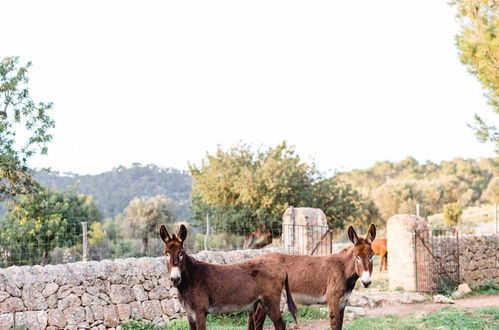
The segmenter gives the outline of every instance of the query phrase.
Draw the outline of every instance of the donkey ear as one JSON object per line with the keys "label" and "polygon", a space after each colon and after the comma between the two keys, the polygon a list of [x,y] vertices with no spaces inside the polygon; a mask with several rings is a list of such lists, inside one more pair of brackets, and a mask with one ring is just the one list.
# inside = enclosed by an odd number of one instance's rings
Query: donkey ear
{"label": "donkey ear", "polygon": [[357,244],[359,240],[357,235],[353,227],[351,226],[349,226],[348,231],[348,236],[351,241],[355,244]]}
{"label": "donkey ear", "polygon": [[182,224],[180,227],[179,231],[177,237],[178,235],[179,240],[183,242],[185,239],[187,235],[187,231],[186,227]]}
{"label": "donkey ear", "polygon": [[366,239],[368,242],[368,243],[372,244],[376,236],[376,228],[374,224],[371,224],[369,227],[368,231],[366,235]]}
{"label": "donkey ear", "polygon": [[159,231],[161,239],[166,243],[168,243],[169,240],[171,240],[171,238],[167,231],[165,226],[163,225],[161,225]]}

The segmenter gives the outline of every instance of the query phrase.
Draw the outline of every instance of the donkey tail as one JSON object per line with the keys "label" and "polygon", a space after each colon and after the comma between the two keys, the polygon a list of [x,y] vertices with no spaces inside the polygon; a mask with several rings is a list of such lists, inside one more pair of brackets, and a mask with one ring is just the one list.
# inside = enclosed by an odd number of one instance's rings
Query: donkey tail
{"label": "donkey tail", "polygon": [[285,282],[285,286],[287,301],[288,308],[292,315],[296,323],[297,323],[297,314],[298,310],[295,304],[291,295],[291,292],[289,288],[288,279],[288,275],[286,274]]}

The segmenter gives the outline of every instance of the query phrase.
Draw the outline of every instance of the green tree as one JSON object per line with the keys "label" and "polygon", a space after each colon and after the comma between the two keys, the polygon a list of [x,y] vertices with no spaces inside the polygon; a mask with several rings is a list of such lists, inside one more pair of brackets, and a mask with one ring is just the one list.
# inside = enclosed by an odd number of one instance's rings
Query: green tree
{"label": "green tree", "polygon": [[423,197],[421,193],[413,182],[404,182],[390,181],[377,188],[373,193],[373,201],[379,209],[383,219],[387,219],[395,214],[404,213],[408,213],[412,214],[415,213],[417,203],[422,205]]}
{"label": "green tree", "polygon": [[490,180],[490,181],[486,189],[483,193],[482,195],[482,199],[483,201],[487,201],[494,204],[499,204],[499,177],[495,177]]}
{"label": "green tree", "polygon": [[89,240],[89,244],[92,245],[96,245],[101,243],[105,238],[106,234],[102,227],[102,224],[99,222],[95,222],[90,225],[90,228],[88,232]]}
{"label": "green tree", "polygon": [[459,201],[464,206],[476,205],[491,178],[499,174],[499,167],[495,158],[477,160],[457,158],[451,161],[444,161],[438,164],[430,162],[421,164],[412,158],[409,157],[399,162],[379,162],[370,168],[363,170],[355,170],[336,174],[335,180],[352,185],[354,189],[362,193],[365,198],[374,202],[381,215],[382,219],[386,219],[396,213],[414,213],[416,203],[422,207],[422,214],[426,216],[440,212],[444,204],[455,201]]}
{"label": "green tree", "polygon": [[[457,7],[457,17],[460,23],[461,30],[456,37],[456,44],[458,48],[461,61],[468,68],[469,72],[476,76],[486,91],[486,95],[489,103],[496,114],[499,114],[499,39],[498,35],[499,31],[499,3],[495,0],[454,0],[450,2]],[[497,127],[493,125],[489,125],[477,115],[475,115],[475,126],[473,127],[478,138],[482,141],[491,141],[495,146],[496,150],[499,154],[499,132]]]}
{"label": "green tree", "polygon": [[317,207],[324,210],[331,227],[343,227],[345,222],[359,214],[358,194],[351,186],[338,184],[333,180],[323,178],[314,166],[303,163],[292,147],[283,142],[275,147],[253,152],[250,145],[240,144],[225,150],[220,148],[212,155],[208,155],[199,167],[191,165],[190,169],[193,180],[192,207],[195,220],[199,223],[204,223],[206,213],[210,213],[210,222],[215,231],[225,231],[247,233],[265,227],[280,233],[283,212],[290,206],[301,207]]}
{"label": "green tree", "polygon": [[158,228],[160,224],[171,223],[175,223],[175,211],[176,205],[171,199],[163,195],[157,195],[149,198],[141,198],[137,197],[133,199],[125,209],[122,215],[117,216],[118,225],[122,234],[128,238],[138,238],[142,240],[142,255],[147,255],[148,249],[149,235],[157,233]]}
{"label": "green tree", "polygon": [[0,63],[0,201],[18,195],[32,192],[36,186],[36,182],[32,177],[27,166],[27,159],[38,153],[47,154],[47,143],[51,141],[50,129],[54,127],[54,121],[49,117],[48,112],[52,107],[52,103],[35,102],[31,98],[28,87],[28,72],[31,62],[21,67],[18,57],[4,57]]}
{"label": "green tree", "polygon": [[49,260],[49,252],[56,247],[70,247],[81,242],[82,233],[81,222],[91,223],[101,219],[95,218],[96,204],[89,204],[89,200],[86,196],[78,195],[70,191],[62,192],[56,192],[42,187],[36,192],[9,203],[9,212],[4,220],[0,224],[0,239],[6,251],[3,251],[4,264],[21,264],[39,262],[46,264]]}
{"label": "green tree", "polygon": [[463,212],[463,208],[462,207],[459,203],[455,202],[453,203],[448,203],[444,205],[443,209],[444,221],[446,225],[450,227],[454,227],[457,226],[459,219],[461,216]]}

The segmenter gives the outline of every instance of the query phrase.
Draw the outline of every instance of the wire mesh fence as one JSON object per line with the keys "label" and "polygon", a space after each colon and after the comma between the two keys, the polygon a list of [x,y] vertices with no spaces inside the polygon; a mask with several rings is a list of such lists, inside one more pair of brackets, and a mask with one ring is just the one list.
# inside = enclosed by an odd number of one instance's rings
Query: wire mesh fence
{"label": "wire mesh fence", "polygon": [[82,228],[80,224],[75,226],[69,226],[63,231],[46,232],[42,234],[25,235],[27,233],[22,233],[12,232],[9,236],[4,233],[0,237],[0,267],[6,267],[16,265],[39,265],[64,263],[81,260],[83,252],[82,249]]}
{"label": "wire mesh fence", "polygon": [[[163,255],[164,244],[155,231],[141,237],[128,238],[117,234],[111,235],[101,232],[90,226],[87,235],[83,235],[83,227],[80,223],[69,226],[64,232],[59,232],[53,236],[49,234],[18,237],[12,237],[0,236],[0,267],[4,268],[9,266],[57,264],[86,260],[99,260],[135,257],[155,257]],[[332,233],[327,226],[307,226],[294,225],[275,228],[265,228],[253,231],[242,231],[236,228],[226,228],[222,231],[213,231],[207,232],[205,227],[189,227],[188,234],[184,245],[189,253],[194,253],[204,250],[222,250],[257,249],[267,247],[282,248],[286,253],[325,255],[332,253]],[[172,233],[176,233],[179,225],[171,224],[166,227]],[[83,246],[87,247],[85,252]]]}
{"label": "wire mesh fence", "polygon": [[414,230],[415,254],[416,290],[423,292],[433,292],[445,290],[445,288],[452,287],[459,283],[460,278],[459,269],[460,271],[459,258],[459,232],[456,230]]}

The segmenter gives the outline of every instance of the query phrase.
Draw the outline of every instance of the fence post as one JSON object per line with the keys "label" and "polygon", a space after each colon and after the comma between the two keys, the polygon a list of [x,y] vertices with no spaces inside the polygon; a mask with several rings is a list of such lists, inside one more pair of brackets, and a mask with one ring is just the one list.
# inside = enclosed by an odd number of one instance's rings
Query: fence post
{"label": "fence post", "polygon": [[209,214],[208,212],[206,215],[206,232],[204,240],[204,250],[209,250],[208,237],[209,239],[210,231]]}
{"label": "fence post", "polygon": [[87,222],[83,222],[81,223],[82,227],[82,243],[83,247],[82,260],[84,261],[88,261],[88,233]]}
{"label": "fence post", "polygon": [[496,236],[498,233],[498,207],[497,203],[494,203],[494,217],[495,231]]}

